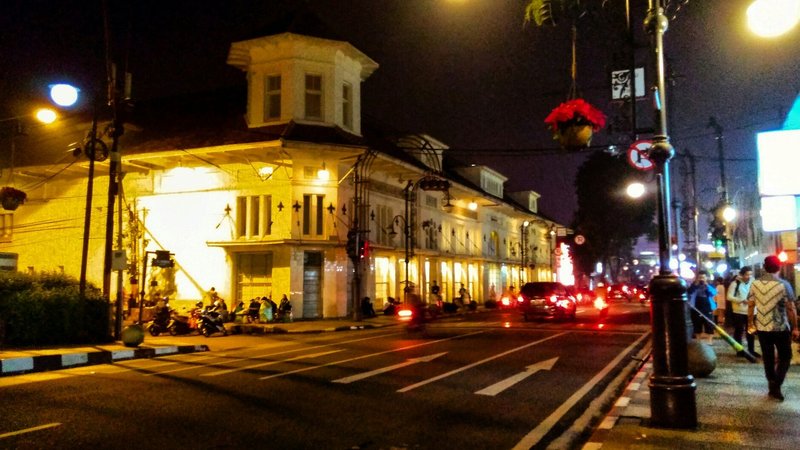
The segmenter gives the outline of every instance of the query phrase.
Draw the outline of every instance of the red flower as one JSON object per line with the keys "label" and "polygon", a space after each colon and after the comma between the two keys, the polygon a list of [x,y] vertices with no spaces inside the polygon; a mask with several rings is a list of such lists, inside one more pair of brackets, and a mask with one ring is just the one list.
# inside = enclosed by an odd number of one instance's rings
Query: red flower
{"label": "red flower", "polygon": [[594,131],[598,131],[605,126],[606,120],[606,116],[599,110],[581,98],[570,100],[561,104],[550,112],[544,121],[550,127],[553,132],[557,132],[560,127],[568,125],[591,125]]}

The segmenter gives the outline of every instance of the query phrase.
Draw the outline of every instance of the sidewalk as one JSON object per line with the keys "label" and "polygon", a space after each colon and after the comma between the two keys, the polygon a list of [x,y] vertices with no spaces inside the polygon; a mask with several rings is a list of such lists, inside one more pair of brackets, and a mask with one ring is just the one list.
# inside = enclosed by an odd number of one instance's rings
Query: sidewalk
{"label": "sidewalk", "polygon": [[650,410],[648,381],[652,371],[652,362],[648,361],[629,384],[612,410],[584,446],[584,450],[604,449],[720,449],[740,448],[761,449],[797,449],[800,445],[800,359],[797,353],[798,345],[793,343],[793,362],[782,389],[786,400],[781,403],[769,398],[761,359],[755,365],[735,356],[734,350],[721,339],[715,337],[713,346],[717,356],[717,367],[708,378],[696,379],[696,395],[698,426],[696,430],[674,430],[649,427]]}
{"label": "sidewalk", "polygon": [[[126,347],[119,341],[107,344],[90,346],[66,346],[55,348],[0,348],[0,376],[15,375],[25,373],[48,371],[87,365],[104,364],[130,359],[149,358],[171,354],[210,351],[206,344],[186,344],[186,335],[171,336],[164,334],[158,337],[146,335],[144,343],[136,348]],[[229,333],[257,334],[280,333],[317,333],[378,328],[398,324],[398,319],[393,316],[378,315],[358,322],[346,319],[304,320],[287,323],[252,324],[225,323]]]}

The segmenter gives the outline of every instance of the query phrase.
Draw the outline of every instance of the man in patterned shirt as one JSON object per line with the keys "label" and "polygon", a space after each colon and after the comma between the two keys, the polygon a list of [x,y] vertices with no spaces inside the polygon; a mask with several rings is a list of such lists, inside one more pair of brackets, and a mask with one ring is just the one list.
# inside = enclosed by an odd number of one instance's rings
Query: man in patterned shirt
{"label": "man in patterned shirt", "polygon": [[[773,255],[765,257],[764,264],[765,274],[760,278],[752,282],[748,297],[748,324],[757,330],[760,345],[762,350],[765,373],[769,386],[769,396],[779,401],[783,401],[784,397],[781,391],[781,386],[789,369],[791,358],[791,338],[799,335],[796,311],[794,302],[795,298],[791,285],[777,275],[781,266],[779,259]],[[777,350],[777,362],[775,356]]]}

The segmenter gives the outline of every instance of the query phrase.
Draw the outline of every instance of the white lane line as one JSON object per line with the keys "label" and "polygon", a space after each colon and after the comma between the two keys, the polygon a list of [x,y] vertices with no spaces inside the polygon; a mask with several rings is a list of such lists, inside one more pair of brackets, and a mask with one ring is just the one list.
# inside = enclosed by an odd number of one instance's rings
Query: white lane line
{"label": "white lane line", "polygon": [[478,331],[476,332],[468,333],[461,335],[451,337],[407,346],[395,349],[369,354],[343,360],[336,361],[317,366],[313,366],[286,372],[274,374],[269,376],[261,377],[260,380],[265,380],[284,376],[339,364],[368,358],[381,355],[405,350],[424,346],[468,336],[485,333],[487,331]]}
{"label": "white lane line", "polygon": [[[396,335],[401,333],[388,333],[390,334],[385,334],[349,340],[334,343],[294,349],[262,355],[240,358],[230,359],[224,362],[230,363],[270,357],[295,352],[312,350],[322,348],[327,348],[336,345],[381,338]],[[143,376],[153,376],[195,369],[199,369],[204,367],[193,366],[188,367],[183,367],[171,370],[149,373]],[[243,370],[245,368],[235,368],[230,371]],[[209,356],[209,358],[214,358],[213,356]]]}
{"label": "white lane line", "polygon": [[537,372],[544,370],[550,371],[557,361],[559,357],[555,357],[547,360],[538,362],[528,366],[523,371],[494,384],[488,387],[475,392],[475,394],[481,395],[494,396],[535,374]]}
{"label": "white lane line", "polygon": [[52,423],[25,429],[12,432],[5,433],[0,435],[0,439],[6,438],[23,434],[41,430],[56,427],[62,425],[61,423]]}
{"label": "white lane line", "polygon": [[549,416],[544,420],[534,429],[522,438],[523,439],[512,448],[515,450],[525,450],[531,448],[538,443],[551,428],[583,397],[598,383],[623,359],[629,357],[629,353],[642,341],[651,335],[646,332],[622,352],[617,355],[612,361],[590,380],[570,397]]}
{"label": "white lane line", "polygon": [[514,352],[519,351],[532,346],[569,333],[570,332],[562,332],[509,350],[504,352],[457,369],[402,388],[397,391],[403,393],[453,375],[493,360],[503,357]]}
{"label": "white lane line", "polygon": [[301,355],[292,358],[281,360],[269,361],[238,368],[223,370],[201,374],[200,376],[208,377],[213,376],[217,376],[229,373],[273,365],[281,363],[290,362],[303,359],[307,359],[319,357],[343,351],[345,349],[337,349],[313,354]]}
{"label": "white lane line", "polygon": [[412,365],[423,362],[429,362],[448,353],[446,351],[441,353],[434,354],[416,358],[411,358],[406,361],[405,362],[377,369],[348,377],[338,379],[332,381],[335,383],[347,384],[368,378]]}

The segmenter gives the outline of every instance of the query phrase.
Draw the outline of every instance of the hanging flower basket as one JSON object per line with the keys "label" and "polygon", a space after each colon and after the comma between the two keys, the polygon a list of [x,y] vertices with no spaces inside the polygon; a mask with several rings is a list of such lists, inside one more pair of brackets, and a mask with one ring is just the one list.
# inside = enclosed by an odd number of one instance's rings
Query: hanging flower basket
{"label": "hanging flower basket", "polygon": [[0,203],[4,209],[9,210],[16,210],[19,206],[25,202],[27,195],[25,192],[9,186],[5,186],[0,189]]}
{"label": "hanging flower basket", "polygon": [[551,112],[544,121],[552,131],[554,140],[558,141],[562,148],[569,149],[578,149],[587,147],[590,143],[593,133],[603,128],[606,122],[606,117],[601,111],[584,100],[579,98],[562,103]]}

